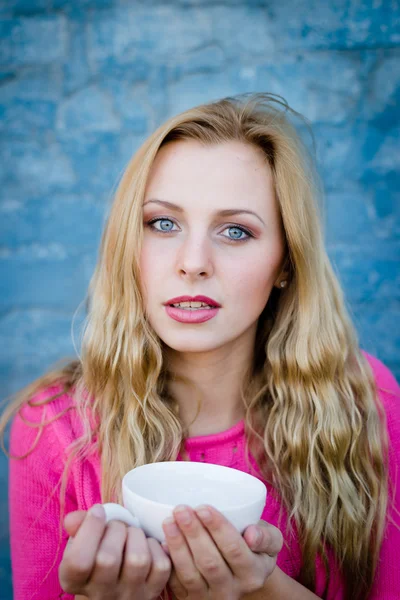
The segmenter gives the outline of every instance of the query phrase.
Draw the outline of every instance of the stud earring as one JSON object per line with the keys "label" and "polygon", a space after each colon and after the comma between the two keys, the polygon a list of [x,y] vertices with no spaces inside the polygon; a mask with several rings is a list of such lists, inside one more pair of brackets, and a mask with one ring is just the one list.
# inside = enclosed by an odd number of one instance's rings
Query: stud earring
{"label": "stud earring", "polygon": [[279,285],[280,285],[281,289],[282,288],[286,287],[287,283],[287,281],[286,280],[282,280]]}

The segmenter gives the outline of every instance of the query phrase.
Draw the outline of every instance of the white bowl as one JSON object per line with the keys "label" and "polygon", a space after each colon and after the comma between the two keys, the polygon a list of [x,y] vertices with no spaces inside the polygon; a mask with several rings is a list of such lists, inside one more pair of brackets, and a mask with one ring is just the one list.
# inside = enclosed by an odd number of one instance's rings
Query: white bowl
{"label": "white bowl", "polygon": [[173,509],[181,503],[194,508],[202,504],[208,504],[222,512],[241,534],[250,525],[258,522],[265,506],[267,491],[265,486],[259,479],[236,469],[202,462],[171,461],[148,464],[138,467],[128,472],[124,477],[122,483],[123,500],[125,509],[119,505],[110,503],[105,505],[107,521],[118,518],[130,525],[140,526],[148,537],[153,537],[161,542],[166,540],[161,524],[166,518],[172,516]]}

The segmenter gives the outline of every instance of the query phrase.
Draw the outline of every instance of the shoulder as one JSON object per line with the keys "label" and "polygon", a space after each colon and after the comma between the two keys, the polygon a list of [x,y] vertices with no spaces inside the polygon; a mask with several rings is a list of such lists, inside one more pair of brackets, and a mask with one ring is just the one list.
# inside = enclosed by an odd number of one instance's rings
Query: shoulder
{"label": "shoulder", "polygon": [[49,457],[63,452],[80,434],[79,423],[77,419],[75,399],[72,393],[65,392],[63,386],[58,382],[37,392],[23,403],[12,421],[10,437],[10,455],[15,456],[22,456],[36,449],[35,456],[39,453],[45,454]]}
{"label": "shoulder", "polygon": [[370,366],[374,376],[378,391],[394,396],[398,397],[400,390],[399,385],[395,378],[393,374],[384,363],[377,358],[371,355],[364,351],[362,351]]}
{"label": "shoulder", "polygon": [[375,382],[378,394],[386,410],[393,410],[395,413],[400,411],[400,387],[393,374],[386,365],[377,358],[363,351],[362,351],[370,366]]}
{"label": "shoulder", "polygon": [[[13,499],[18,498],[18,490],[25,482],[29,489],[29,502],[32,501],[32,489],[38,498],[41,494],[48,494],[49,489],[54,491],[61,481],[67,467],[68,472],[66,493],[69,507],[81,508],[86,510],[93,504],[101,500],[100,488],[101,474],[101,462],[94,435],[90,440],[82,436],[86,433],[81,413],[78,409],[79,398],[74,390],[67,392],[62,385],[52,385],[36,393],[26,400],[12,421],[9,446],[9,480]],[[89,424],[93,433],[96,426],[89,413]],[[82,438],[83,446],[73,444]]]}
{"label": "shoulder", "polygon": [[373,374],[377,390],[378,396],[386,415],[387,426],[391,449],[400,455],[400,387],[393,374],[386,365],[377,358],[363,351],[363,353],[369,364]]}

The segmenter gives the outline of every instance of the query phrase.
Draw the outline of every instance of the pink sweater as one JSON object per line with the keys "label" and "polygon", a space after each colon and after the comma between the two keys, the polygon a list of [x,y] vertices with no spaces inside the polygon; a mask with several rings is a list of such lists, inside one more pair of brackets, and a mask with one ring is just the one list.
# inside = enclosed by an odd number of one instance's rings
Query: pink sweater
{"label": "pink sweater", "polygon": [[[59,501],[59,484],[68,445],[83,431],[73,408],[45,428],[35,449],[24,460],[10,460],[10,485],[9,489],[11,549],[14,589],[14,600],[39,600],[72,599],[71,595],[62,592],[58,579],[58,568],[68,538],[63,530],[61,546],[58,545],[60,508]],[[187,439],[186,448],[192,461],[203,461],[227,466],[249,472],[244,455],[244,422],[240,422],[227,431],[212,435]],[[390,445],[390,480],[394,483],[399,478],[400,452],[400,389],[390,371],[378,360],[367,355],[374,373],[387,416]],[[389,523],[381,551],[378,571],[370,600],[394,600],[400,598],[400,519],[392,511],[397,527]],[[66,513],[79,509],[86,510],[94,504],[101,502],[100,491],[101,468],[99,455],[94,453],[91,457],[74,465],[68,483],[66,493]],[[286,543],[278,557],[278,566],[295,580],[299,574],[301,555],[297,535],[286,536]],[[11,454],[22,455],[32,447],[38,431],[25,424],[18,415],[14,420],[11,435]],[[38,422],[43,418],[50,419],[74,403],[72,397],[65,395],[46,405],[34,407],[25,407],[22,413],[28,420]],[[266,521],[279,527],[278,517],[281,506],[279,498],[267,483],[268,493],[262,517]],[[333,575],[327,600],[339,600],[343,598],[343,591],[339,575],[331,559],[331,571]],[[317,595],[322,595],[323,575],[321,564],[317,562]],[[38,402],[58,390],[52,387],[35,398]],[[400,486],[396,486],[395,507],[400,511]],[[285,511],[279,528],[284,532],[287,518]]]}

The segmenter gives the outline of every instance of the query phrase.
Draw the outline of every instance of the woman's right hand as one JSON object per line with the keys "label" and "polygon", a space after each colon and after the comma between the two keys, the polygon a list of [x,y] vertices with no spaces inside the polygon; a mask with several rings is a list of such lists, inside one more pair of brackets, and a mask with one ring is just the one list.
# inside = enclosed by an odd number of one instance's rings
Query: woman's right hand
{"label": "woman's right hand", "polygon": [[171,572],[171,561],[160,545],[158,541],[152,538],[146,538],[142,530],[114,520],[106,524],[104,508],[97,503],[88,511],[77,511],[70,513],[65,517],[64,526],[70,537],[59,568],[59,580],[64,591],[76,595],[82,595],[92,600],[153,600],[159,597],[167,583]]}

